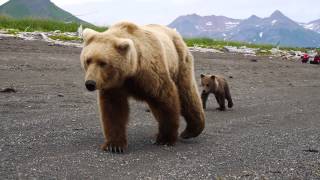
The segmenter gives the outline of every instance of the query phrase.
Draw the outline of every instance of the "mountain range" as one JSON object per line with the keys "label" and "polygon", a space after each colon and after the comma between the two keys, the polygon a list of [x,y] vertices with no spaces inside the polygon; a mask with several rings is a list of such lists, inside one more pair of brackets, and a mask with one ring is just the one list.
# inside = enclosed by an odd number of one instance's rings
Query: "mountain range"
{"label": "mountain range", "polygon": [[[293,20],[284,15],[281,11],[276,10],[269,17],[263,18],[253,15],[246,19],[235,19],[223,16],[200,16],[195,14],[180,16],[167,26],[174,28],[178,31],[185,37],[204,37],[232,41],[242,41],[251,43],[272,44],[279,44],[283,46],[312,47],[320,47],[320,19],[306,23],[300,23]],[[49,0],[11,0],[0,6],[0,15],[11,16],[9,17],[18,18],[30,17],[51,19],[68,22],[73,22],[89,24],[68,12],[60,8]]]}
{"label": "mountain range", "polygon": [[7,2],[0,6],[0,15],[3,15],[15,18],[20,18],[31,17],[36,18],[51,19],[68,22],[87,23],[68,12],[60,8],[53,3],[49,0],[11,0]]}
{"label": "mountain range", "polygon": [[320,47],[320,19],[307,23],[299,23],[289,18],[277,9],[269,17],[263,18],[253,15],[246,19],[235,19],[223,16],[200,16],[196,14],[181,16],[176,19],[171,23],[168,26],[177,30],[185,37],[205,37],[233,41],[242,41],[251,43],[270,44],[279,44],[283,46],[312,47]]}

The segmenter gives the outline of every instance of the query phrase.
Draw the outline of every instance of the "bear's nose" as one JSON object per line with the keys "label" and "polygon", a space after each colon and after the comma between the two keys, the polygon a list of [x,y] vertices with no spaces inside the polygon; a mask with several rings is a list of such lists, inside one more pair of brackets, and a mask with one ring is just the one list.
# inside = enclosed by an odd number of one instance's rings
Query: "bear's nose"
{"label": "bear's nose", "polygon": [[202,92],[202,93],[206,93],[204,89]]}
{"label": "bear's nose", "polygon": [[87,89],[87,90],[91,91],[95,91],[96,89],[96,82],[92,80],[87,80],[85,83],[85,85]]}

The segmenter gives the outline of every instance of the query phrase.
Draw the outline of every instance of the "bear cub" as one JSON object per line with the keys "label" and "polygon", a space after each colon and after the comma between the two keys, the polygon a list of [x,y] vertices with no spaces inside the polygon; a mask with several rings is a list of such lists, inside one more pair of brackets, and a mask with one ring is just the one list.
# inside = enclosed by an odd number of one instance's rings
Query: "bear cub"
{"label": "bear cub", "polygon": [[225,99],[227,99],[228,103],[228,107],[231,108],[233,107],[233,103],[230,92],[229,87],[227,81],[223,77],[215,75],[207,75],[201,74],[201,86],[203,90],[202,91],[201,96],[203,107],[205,110],[206,108],[206,104],[209,94],[212,93],[214,94],[218,104],[219,104],[219,108],[216,109],[223,111],[227,110],[226,109],[225,104]]}

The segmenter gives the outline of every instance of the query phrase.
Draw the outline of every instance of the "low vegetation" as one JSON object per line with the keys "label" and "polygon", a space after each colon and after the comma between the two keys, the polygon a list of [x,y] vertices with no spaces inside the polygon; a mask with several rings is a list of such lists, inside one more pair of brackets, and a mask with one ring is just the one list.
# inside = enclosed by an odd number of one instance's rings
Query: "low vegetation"
{"label": "low vegetation", "polygon": [[19,30],[15,29],[7,29],[7,34],[11,34],[15,35],[19,33]]}
{"label": "low vegetation", "polygon": [[[190,47],[196,46],[206,48],[212,48],[221,50],[226,46],[240,47],[245,46],[249,48],[254,48],[259,49],[258,52],[258,54],[267,54],[271,52],[267,51],[277,47],[275,45],[265,44],[254,44],[243,42],[225,41],[221,40],[217,40],[206,38],[190,38],[188,39],[184,39],[187,45]],[[288,47],[280,47],[280,49],[285,50],[295,50],[304,51],[308,50],[306,48]]]}
{"label": "low vegetation", "polygon": [[[4,16],[0,16],[0,29],[14,29],[19,31],[28,32],[40,31],[44,32],[48,32],[52,31],[59,30],[62,32],[76,32],[78,28],[81,25],[78,23],[68,23],[60,21],[46,19],[26,18],[20,19],[16,19]],[[98,27],[93,25],[87,24],[84,25],[84,28],[88,27],[97,31],[104,31],[108,28],[104,27]]]}
{"label": "low vegetation", "polygon": [[48,37],[54,40],[69,41],[82,41],[82,39],[80,37],[74,36],[58,35],[53,35]]}
{"label": "low vegetation", "polygon": [[211,38],[191,38],[189,39],[185,39],[185,43],[186,42],[188,46],[196,46],[210,48],[221,49],[225,46],[229,46],[238,47],[245,46],[251,48],[259,48],[269,50],[267,49],[271,49],[275,46],[269,45],[261,45],[253,44],[242,42],[227,41],[210,39]]}

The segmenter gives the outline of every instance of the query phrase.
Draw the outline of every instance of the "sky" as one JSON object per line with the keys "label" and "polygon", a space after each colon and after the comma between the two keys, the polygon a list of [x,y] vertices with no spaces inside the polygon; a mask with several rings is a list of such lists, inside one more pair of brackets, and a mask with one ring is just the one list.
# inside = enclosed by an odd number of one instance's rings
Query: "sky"
{"label": "sky", "polygon": [[[195,13],[203,16],[206,15],[223,15],[231,18],[244,19],[254,14],[260,17],[267,17],[276,10],[279,10],[292,19],[299,22],[309,22],[315,20],[320,19],[320,0],[50,0],[55,4],[84,20],[99,25],[109,25],[122,20],[132,21],[141,24],[155,23],[160,24],[167,25],[180,15],[192,14]],[[0,4],[2,4],[8,0],[0,0]]]}

